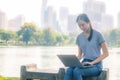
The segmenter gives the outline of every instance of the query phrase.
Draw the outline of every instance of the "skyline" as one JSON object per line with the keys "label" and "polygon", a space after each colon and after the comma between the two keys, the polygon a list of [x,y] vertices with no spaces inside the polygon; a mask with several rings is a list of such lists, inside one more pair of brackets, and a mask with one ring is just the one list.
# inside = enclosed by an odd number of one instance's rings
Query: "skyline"
{"label": "skyline", "polygon": [[[7,18],[8,16],[8,20],[9,20],[16,17],[16,16],[20,15],[24,15],[27,22],[34,22],[38,25],[40,26],[41,18],[40,20],[41,16],[40,18],[41,14],[41,10],[42,0],[0,0],[0,10],[5,13],[6,13]],[[48,4],[46,5],[51,6],[52,6],[55,11],[56,11],[58,17],[59,12],[58,12],[60,7],[67,7],[69,10],[70,14],[78,14],[82,12],[82,3],[87,0],[48,0]],[[97,1],[101,1],[105,2],[106,6],[106,14],[109,14],[114,16],[114,20],[116,20],[117,15],[120,10],[120,8],[119,1],[115,0],[95,0]],[[116,23],[115,24],[116,26]]]}

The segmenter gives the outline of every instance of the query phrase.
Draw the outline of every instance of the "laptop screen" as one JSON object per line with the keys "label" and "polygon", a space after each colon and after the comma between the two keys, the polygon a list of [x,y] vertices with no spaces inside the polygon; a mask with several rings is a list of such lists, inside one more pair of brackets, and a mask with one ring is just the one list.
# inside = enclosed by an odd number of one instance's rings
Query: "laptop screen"
{"label": "laptop screen", "polygon": [[57,55],[62,62],[66,67],[71,67],[78,66],[82,66],[82,65],[79,60],[76,56],[77,55]]}

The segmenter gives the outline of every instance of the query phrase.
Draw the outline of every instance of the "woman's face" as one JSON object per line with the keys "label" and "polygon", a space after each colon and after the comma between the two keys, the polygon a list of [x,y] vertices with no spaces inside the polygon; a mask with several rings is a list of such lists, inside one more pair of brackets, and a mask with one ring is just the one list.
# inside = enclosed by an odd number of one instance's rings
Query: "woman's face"
{"label": "woman's face", "polygon": [[78,26],[81,27],[79,28],[85,32],[87,32],[89,30],[90,26],[90,22],[88,22],[88,23],[82,20],[79,20],[78,22]]}

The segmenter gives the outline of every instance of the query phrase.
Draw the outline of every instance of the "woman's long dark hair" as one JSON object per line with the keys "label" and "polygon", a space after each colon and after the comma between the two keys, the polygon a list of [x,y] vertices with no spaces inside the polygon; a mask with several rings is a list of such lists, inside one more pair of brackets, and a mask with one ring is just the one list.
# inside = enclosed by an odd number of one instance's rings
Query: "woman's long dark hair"
{"label": "woman's long dark hair", "polygon": [[[90,20],[86,14],[84,13],[79,15],[78,16],[76,22],[79,22],[77,21],[82,20],[86,22],[87,23],[91,22],[90,21]],[[90,36],[88,37],[88,41],[90,41],[92,39],[93,31],[91,24],[90,25]]]}

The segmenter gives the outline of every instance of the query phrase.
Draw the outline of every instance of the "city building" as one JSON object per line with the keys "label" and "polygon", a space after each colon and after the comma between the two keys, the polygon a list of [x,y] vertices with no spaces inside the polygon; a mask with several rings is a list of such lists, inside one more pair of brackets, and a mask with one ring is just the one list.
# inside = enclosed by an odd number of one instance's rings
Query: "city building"
{"label": "city building", "polygon": [[117,27],[120,28],[120,11],[117,16]]}
{"label": "city building", "polygon": [[108,30],[113,29],[114,25],[113,16],[111,15],[106,14],[106,6],[104,2],[93,0],[88,0],[84,2],[83,5],[83,12],[87,14],[89,17],[91,21],[93,28],[94,28],[100,31],[104,31]]}
{"label": "city building", "polygon": [[20,27],[24,24],[25,20],[25,17],[22,15],[20,15],[16,17],[15,18],[8,21],[8,29],[11,30],[16,31],[20,30]]}
{"label": "city building", "polygon": [[7,29],[8,24],[8,20],[6,14],[4,12],[0,11],[0,29]]}
{"label": "city building", "polygon": [[68,20],[69,12],[68,8],[64,7],[60,7],[59,14],[59,23],[62,33],[68,33],[68,28],[67,30],[68,24]]}

